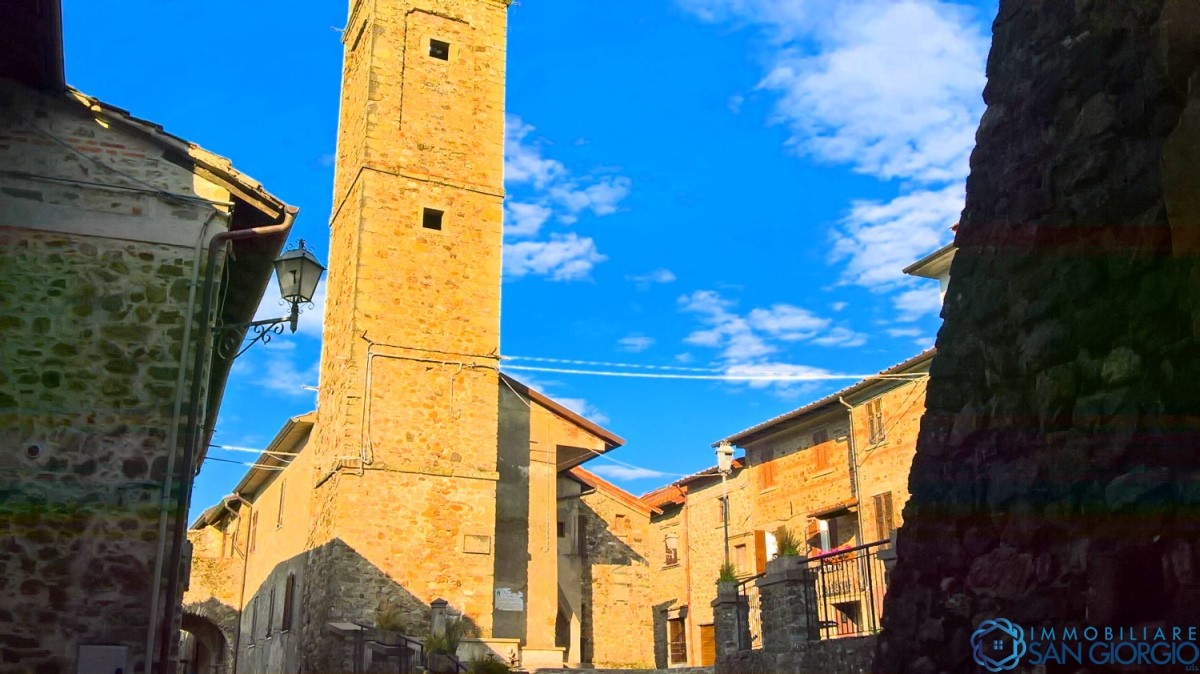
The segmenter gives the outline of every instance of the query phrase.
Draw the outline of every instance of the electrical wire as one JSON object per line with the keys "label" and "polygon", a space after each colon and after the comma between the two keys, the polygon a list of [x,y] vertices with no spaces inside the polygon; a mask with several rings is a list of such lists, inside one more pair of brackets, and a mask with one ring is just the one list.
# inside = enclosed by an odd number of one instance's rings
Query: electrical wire
{"label": "electrical wire", "polygon": [[787,382],[850,380],[860,381],[873,380],[888,380],[911,381],[920,378],[909,375],[812,373],[779,373],[729,374],[727,369],[724,374],[701,375],[648,372],[624,372],[613,370],[607,371],[513,365],[502,365],[502,369],[519,371],[629,378],[685,380]]}

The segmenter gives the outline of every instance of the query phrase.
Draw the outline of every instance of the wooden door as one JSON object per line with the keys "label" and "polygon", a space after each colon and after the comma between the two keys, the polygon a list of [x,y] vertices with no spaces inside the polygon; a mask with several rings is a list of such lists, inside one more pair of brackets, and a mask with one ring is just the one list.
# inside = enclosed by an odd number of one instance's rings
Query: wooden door
{"label": "wooden door", "polygon": [[711,666],[715,664],[715,629],[714,625],[700,625],[700,650],[701,666]]}

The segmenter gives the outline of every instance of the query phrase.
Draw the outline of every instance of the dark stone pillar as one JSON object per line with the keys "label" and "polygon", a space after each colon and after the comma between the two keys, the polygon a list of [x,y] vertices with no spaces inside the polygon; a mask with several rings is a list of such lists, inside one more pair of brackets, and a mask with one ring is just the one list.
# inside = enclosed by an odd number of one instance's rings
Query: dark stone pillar
{"label": "dark stone pillar", "polygon": [[816,625],[812,624],[810,604],[816,599],[812,572],[804,568],[804,559],[797,557],[780,557],[767,563],[767,573],[756,582],[758,586],[762,613],[762,648],[769,655],[789,655],[808,648],[816,632]]}
{"label": "dark stone pillar", "polygon": [[712,602],[714,621],[714,637],[716,642],[717,660],[717,669],[721,671],[723,661],[729,656],[736,654],[739,649],[739,644],[749,643],[748,603],[746,598],[739,596],[736,583],[723,583],[718,583],[718,596]]}
{"label": "dark stone pillar", "polygon": [[1023,626],[1194,624],[1200,621],[1200,591],[1194,571],[1200,532],[1200,240],[1200,21],[1195,0],[1001,0],[988,64],[987,109],[979,127],[937,347],[904,517],[874,668],[878,672],[974,671],[969,636],[983,619],[1007,618]]}

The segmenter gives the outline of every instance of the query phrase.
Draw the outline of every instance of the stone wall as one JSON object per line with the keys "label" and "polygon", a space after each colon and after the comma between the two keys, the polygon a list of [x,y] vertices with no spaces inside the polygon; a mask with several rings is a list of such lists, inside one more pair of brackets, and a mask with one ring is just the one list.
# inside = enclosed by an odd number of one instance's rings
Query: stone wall
{"label": "stone wall", "polygon": [[1200,17],[1195,2],[1154,0],[1116,3],[1003,0],[999,5],[984,97],[988,107],[980,123],[943,317],[916,457],[875,669],[880,672],[963,671],[973,666],[969,637],[983,619],[1007,618],[1023,626],[1064,628],[1088,625],[1195,624],[1200,590],[1194,575],[1200,476],[1195,461],[1200,415],[1200,351],[1195,320],[1197,203],[1196,157],[1200,147]]}
{"label": "stone wall", "polygon": [[0,560],[0,593],[9,598],[0,609],[0,639],[5,663],[69,665],[77,643],[109,643],[129,646],[132,666],[144,665],[147,623],[159,537],[159,504],[165,479],[183,331],[192,267],[188,249],[60,234],[0,229],[0,448],[0,494],[0,538],[6,551]]}
{"label": "stone wall", "polygon": [[[304,604],[303,668],[320,670],[342,665],[322,652],[327,620],[374,617],[376,591],[387,590],[415,612],[441,597],[487,636],[492,634],[496,528],[500,263],[502,239],[505,3],[473,0],[415,0],[403,2],[352,2],[348,22],[331,234],[327,305],[317,422],[311,447],[314,469]],[[429,55],[430,38],[451,42],[448,61]],[[440,229],[423,226],[426,208],[443,212]],[[369,517],[385,507],[387,518]]]}
{"label": "stone wall", "polygon": [[650,592],[650,565],[647,553],[650,531],[649,517],[646,512],[629,506],[599,491],[581,496],[580,512],[586,539],[582,563],[585,567],[582,626],[582,648],[585,661],[599,667],[640,668],[653,664],[653,616],[641,608]]}
{"label": "stone wall", "polygon": [[731,594],[722,594],[713,603],[718,624],[717,631],[720,638],[716,671],[720,674],[770,674],[778,672],[860,674],[869,670],[876,643],[875,636],[850,637],[820,640],[812,617],[810,603],[816,600],[811,572],[804,568],[805,559],[797,557],[782,557],[768,563],[767,573],[756,581],[762,601],[762,648],[742,650],[737,648],[736,636],[737,628],[735,612],[743,601]]}

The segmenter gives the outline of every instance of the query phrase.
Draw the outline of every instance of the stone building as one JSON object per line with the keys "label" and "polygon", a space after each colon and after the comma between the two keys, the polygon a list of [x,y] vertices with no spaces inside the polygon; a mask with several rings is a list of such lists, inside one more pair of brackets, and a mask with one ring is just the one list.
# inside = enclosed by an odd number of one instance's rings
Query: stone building
{"label": "stone building", "polygon": [[[296,212],[222,159],[131,114],[65,86],[58,2],[3,2],[0,20],[9,30],[0,52],[0,317],[0,568],[0,669],[43,672],[94,671],[168,671],[176,638],[178,591],[181,586],[183,513],[193,474],[214,422],[231,360],[208,349],[208,323],[237,324],[250,319],[271,277],[272,261],[285,242]],[[226,300],[208,312],[205,293],[219,292]]]}
{"label": "stone building", "polygon": [[[725,517],[728,512],[728,559],[743,582],[766,572],[766,563],[778,553],[777,532],[785,527],[801,538],[801,555],[809,558],[889,540],[902,521],[901,512],[908,497],[907,482],[924,404],[924,387],[933,350],[929,350],[831,395],[721,440],[746,450],[724,481],[715,466],[642,496],[643,501],[662,510],[651,517],[652,587],[649,609],[654,617],[656,665],[713,665],[717,649],[712,601],[717,598],[716,580],[726,555]],[[830,624],[826,637],[876,630],[884,593],[863,591],[854,583],[843,596],[828,592],[817,613]],[[761,648],[760,598],[754,585],[748,582],[750,648]]]}
{"label": "stone building", "polygon": [[716,468],[710,468],[643,495],[642,500],[659,510],[651,518],[650,562],[653,573],[649,598],[643,608],[653,619],[655,666],[713,665],[716,653],[716,639],[711,603],[717,593],[716,583],[725,555],[725,501],[728,496],[730,560],[742,576],[754,576],[754,530],[750,527],[751,503],[744,461],[734,460],[732,473],[724,483]]}

